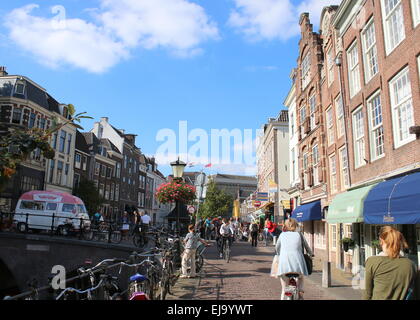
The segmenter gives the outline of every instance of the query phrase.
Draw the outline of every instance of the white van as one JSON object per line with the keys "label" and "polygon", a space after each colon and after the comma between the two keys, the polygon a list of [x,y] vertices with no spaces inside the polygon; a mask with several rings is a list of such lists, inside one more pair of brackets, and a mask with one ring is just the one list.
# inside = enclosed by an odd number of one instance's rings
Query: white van
{"label": "white van", "polygon": [[36,231],[55,229],[59,234],[66,235],[70,230],[79,231],[81,226],[84,228],[90,228],[90,220],[83,201],[79,198],[65,192],[49,191],[30,191],[21,196],[17,204],[14,217],[14,222],[19,232],[25,232],[29,229]]}

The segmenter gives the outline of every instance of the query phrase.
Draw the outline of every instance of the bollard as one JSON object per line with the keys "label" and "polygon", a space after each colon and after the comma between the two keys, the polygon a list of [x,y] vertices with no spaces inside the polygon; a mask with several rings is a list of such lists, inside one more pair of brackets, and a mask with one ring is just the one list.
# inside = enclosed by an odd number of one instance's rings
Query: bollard
{"label": "bollard", "polygon": [[327,288],[331,287],[331,262],[325,261],[323,261],[322,278],[322,287]]}
{"label": "bollard", "polygon": [[277,236],[273,236],[273,244],[275,247],[277,240]]}

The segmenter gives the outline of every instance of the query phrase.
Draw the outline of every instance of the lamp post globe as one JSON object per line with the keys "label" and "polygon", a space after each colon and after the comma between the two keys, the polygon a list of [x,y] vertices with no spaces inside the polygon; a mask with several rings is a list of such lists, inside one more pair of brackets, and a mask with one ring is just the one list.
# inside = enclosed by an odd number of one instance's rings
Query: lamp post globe
{"label": "lamp post globe", "polygon": [[186,163],[179,160],[179,157],[178,160],[170,163],[171,167],[172,167],[173,175],[175,179],[179,179],[182,178],[184,172],[185,166],[186,168]]}

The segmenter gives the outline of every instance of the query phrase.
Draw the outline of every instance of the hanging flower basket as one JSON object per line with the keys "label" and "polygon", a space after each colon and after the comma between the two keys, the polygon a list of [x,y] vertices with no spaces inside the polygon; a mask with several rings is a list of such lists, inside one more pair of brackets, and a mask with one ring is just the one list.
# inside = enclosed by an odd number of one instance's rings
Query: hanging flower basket
{"label": "hanging flower basket", "polygon": [[183,182],[172,181],[170,182],[159,186],[156,192],[156,196],[160,203],[164,204],[171,203],[178,201],[184,203],[191,203],[196,197],[196,191],[194,187]]}

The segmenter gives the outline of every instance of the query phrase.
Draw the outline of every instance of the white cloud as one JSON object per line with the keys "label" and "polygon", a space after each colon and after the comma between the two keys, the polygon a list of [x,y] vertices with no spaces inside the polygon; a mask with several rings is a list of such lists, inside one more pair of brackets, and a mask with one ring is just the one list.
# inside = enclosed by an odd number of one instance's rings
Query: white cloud
{"label": "white cloud", "polygon": [[87,11],[97,19],[95,23],[79,19],[63,19],[64,26],[57,24],[57,17],[45,18],[33,14],[33,10],[40,7],[34,3],[14,10],[6,15],[4,24],[9,31],[8,37],[23,50],[32,55],[41,63],[54,67],[69,65],[84,69],[90,72],[97,73],[104,72],[122,60],[128,58],[135,48],[140,48],[149,50],[159,48],[167,49],[174,55],[178,57],[189,57],[203,53],[201,46],[204,41],[219,38],[217,26],[206,14],[202,7],[187,0],[101,0],[101,7]]}
{"label": "white cloud", "polygon": [[99,17],[100,21],[112,32],[122,39],[127,46],[133,47],[140,46],[150,50],[159,47],[166,47],[176,54],[182,56],[194,55],[201,52],[199,45],[204,41],[211,39],[217,39],[219,35],[217,27],[209,18],[202,7],[194,3],[184,0],[102,0],[102,12]]}
{"label": "white cloud", "polygon": [[300,29],[298,25],[300,14],[304,12],[309,12],[311,21],[315,26],[319,26],[320,15],[324,6],[335,4],[339,4],[341,0],[306,0],[302,1],[298,4],[293,4],[291,0],[234,0],[236,8],[231,12],[228,24],[234,28],[239,32],[244,34],[248,40],[252,41],[267,40],[287,40],[295,36],[299,35]]}
{"label": "white cloud", "polygon": [[31,15],[31,12],[39,6],[37,5],[30,5],[14,10],[6,16],[5,25],[10,31],[9,38],[25,51],[31,54],[40,62],[52,67],[56,67],[65,64],[72,65],[96,73],[104,71],[128,56],[128,52],[124,46],[119,42],[114,40],[100,27],[80,19],[67,19],[65,27],[61,28],[54,25],[54,20]]}

